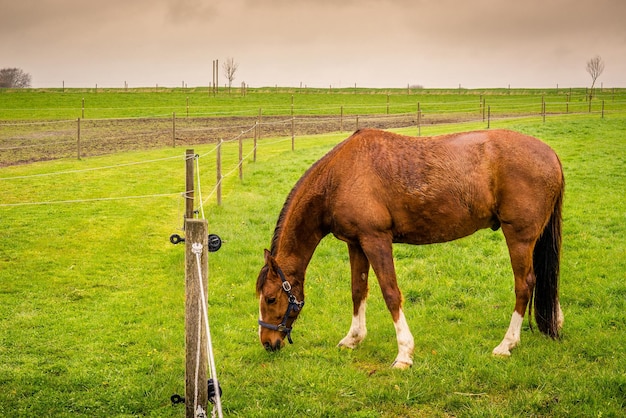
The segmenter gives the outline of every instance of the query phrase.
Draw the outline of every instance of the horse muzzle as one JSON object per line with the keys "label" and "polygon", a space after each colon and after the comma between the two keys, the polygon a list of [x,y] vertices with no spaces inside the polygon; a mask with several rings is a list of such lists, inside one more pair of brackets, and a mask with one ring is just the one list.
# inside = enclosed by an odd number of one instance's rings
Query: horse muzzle
{"label": "horse muzzle", "polygon": [[273,343],[269,341],[264,342],[263,345],[266,350],[266,351],[271,352],[279,351],[282,347],[284,344],[283,340],[279,339],[276,339]]}

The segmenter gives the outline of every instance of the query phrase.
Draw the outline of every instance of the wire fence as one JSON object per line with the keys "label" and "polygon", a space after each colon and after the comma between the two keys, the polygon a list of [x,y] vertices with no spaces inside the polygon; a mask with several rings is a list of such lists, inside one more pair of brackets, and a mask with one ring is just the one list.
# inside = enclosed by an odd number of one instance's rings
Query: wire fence
{"label": "wire fence", "polygon": [[[547,102],[542,98],[540,105],[534,104],[498,105],[493,107],[481,98],[480,103],[456,103],[452,106],[416,103],[415,111],[404,113],[391,112],[380,114],[347,114],[341,106],[335,115],[264,116],[261,109],[255,117],[232,116],[223,118],[179,117],[174,114],[168,118],[143,118],[71,120],[40,122],[22,122],[0,123],[0,167],[70,157],[83,158],[131,150],[189,146],[213,143],[214,147],[197,156],[200,161],[206,162],[208,158],[216,158],[210,165],[219,167],[217,178],[206,174],[216,180],[208,182],[210,191],[200,198],[200,206],[215,198],[221,205],[221,187],[224,179],[238,174],[241,179],[244,161],[255,160],[259,148],[272,146],[278,142],[290,141],[293,150],[296,138],[300,136],[344,131],[349,132],[369,126],[382,129],[415,127],[418,136],[422,127],[464,122],[483,122],[488,129],[491,120],[525,116],[546,117],[585,114],[600,118],[613,114],[625,114],[625,102],[616,101],[609,104],[599,100],[591,105],[573,105],[557,101]],[[0,202],[0,207],[81,203],[88,202],[185,196],[185,191],[160,190],[150,194],[129,194],[121,196],[79,196],[69,199],[52,199],[9,201]],[[185,160],[183,155],[172,157],[131,162],[92,168],[51,172],[22,176],[0,176],[0,184],[13,180],[35,180],[41,177],[81,174],[89,171],[110,170],[143,164],[160,164],[167,160]],[[227,157],[229,166],[222,167],[221,148],[226,144],[239,142],[239,157]],[[197,171],[208,173],[206,165]],[[244,140],[247,144],[245,155],[242,148]],[[196,189],[201,193],[199,177]]]}
{"label": "wire fence", "polygon": [[[51,160],[71,157],[84,158],[126,151],[181,146],[187,147],[196,144],[216,143],[246,132],[251,138],[250,127],[256,124],[259,137],[269,137],[298,136],[343,131],[350,132],[360,128],[371,127],[385,129],[429,125],[474,121],[489,123],[489,119],[526,116],[543,116],[585,113],[603,115],[626,110],[626,98],[586,101],[579,97],[574,100],[567,95],[538,97],[530,104],[527,97],[522,101],[515,97],[490,97],[480,95],[477,99],[451,102],[417,102],[410,106],[406,104],[367,106],[352,105],[348,106],[337,105],[312,108],[277,107],[258,109],[253,116],[230,115],[226,116],[213,114],[202,116],[197,113],[193,116],[172,114],[166,117],[150,117],[107,119],[73,119],[53,121],[28,121],[22,122],[0,121],[0,167],[45,160]],[[313,110],[321,114],[310,114]]]}

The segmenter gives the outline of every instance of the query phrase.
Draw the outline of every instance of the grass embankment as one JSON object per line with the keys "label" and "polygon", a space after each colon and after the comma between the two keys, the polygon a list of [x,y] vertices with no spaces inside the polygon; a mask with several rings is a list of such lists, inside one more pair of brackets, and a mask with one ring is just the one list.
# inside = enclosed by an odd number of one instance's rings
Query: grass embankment
{"label": "grass embankment", "polygon": [[[270,355],[259,344],[257,334],[258,303],[254,294],[255,280],[285,196],[307,167],[347,135],[300,138],[293,153],[289,141],[264,140],[259,149],[257,163],[245,162],[243,183],[234,174],[225,179],[223,205],[217,208],[210,193],[215,178],[213,146],[198,146],[203,191],[210,232],[222,235],[223,249],[209,257],[209,313],[225,412],[229,416],[533,416],[620,416],[626,412],[626,323],[624,316],[626,257],[625,144],[623,134],[626,118],[567,118],[500,122],[496,125],[535,135],[550,144],[562,158],[566,179],[561,298],[566,320],[562,341],[553,342],[524,325],[521,344],[509,359],[493,358],[490,353],[504,335],[514,304],[513,283],[506,247],[501,232],[482,231],[466,239],[434,246],[395,246],[399,284],[405,295],[405,313],[416,339],[415,364],[408,372],[388,368],[397,351],[394,328],[372,276],[367,339],[354,352],[334,347],[349,329],[351,310],[348,257],[345,245],[331,237],[324,240],[313,258],[307,274],[307,304],[292,332],[295,344]],[[0,169],[0,225],[4,232],[0,250],[0,416],[146,416],[183,417],[183,408],[170,406],[169,395],[184,392],[183,248],[170,245],[167,237],[181,227],[184,202],[178,195],[115,200],[88,200],[100,198],[174,194],[185,188],[182,150],[165,149],[78,160],[71,159]],[[236,144],[226,145],[224,167],[235,167]],[[423,134],[471,129],[471,124],[424,129]],[[9,204],[82,199],[76,203],[5,206]],[[146,164],[119,166],[129,162],[167,159]]]}

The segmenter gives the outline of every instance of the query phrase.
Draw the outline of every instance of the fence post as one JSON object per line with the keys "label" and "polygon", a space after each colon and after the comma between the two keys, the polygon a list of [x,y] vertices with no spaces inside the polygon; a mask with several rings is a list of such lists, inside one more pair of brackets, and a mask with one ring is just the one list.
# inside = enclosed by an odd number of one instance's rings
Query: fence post
{"label": "fence post", "polygon": [[82,98],[82,109],[81,118],[84,119],[85,115],[85,100],[86,99]]}
{"label": "fence post", "polygon": [[77,159],[80,160],[81,158],[81,127],[80,123],[81,119],[79,117],[77,120]]}
{"label": "fence post", "polygon": [[344,109],[343,104],[340,109],[340,132],[343,132],[343,123]]}
{"label": "fence post", "polygon": [[254,132],[253,149],[253,162],[256,162],[257,156],[257,146],[258,126],[258,121],[256,121],[255,124]]}
{"label": "fence post", "polygon": [[[185,219],[185,348],[185,400],[186,418],[195,418],[194,402],[197,393],[197,405],[207,411],[208,405],[207,355],[207,337],[205,329],[201,326],[202,311],[199,280],[202,280],[206,301],[207,297],[208,271],[207,266],[208,230],[207,221],[203,219]],[[192,251],[192,246],[195,242],[203,245],[200,260],[202,277],[199,278],[196,256]],[[196,380],[196,369],[198,375]]]}
{"label": "fence post", "polygon": [[359,130],[359,115],[356,115],[356,130]]}
{"label": "fence post", "polygon": [[604,118],[605,102],[606,101],[602,100],[601,116],[601,118]]}
{"label": "fence post", "polygon": [[221,155],[222,141],[221,137],[218,141],[216,155],[217,160],[216,163],[216,170],[217,172],[216,177],[217,185],[216,189],[217,201],[217,205],[221,207],[221,184],[222,180],[221,159]]}
{"label": "fence post", "polygon": [[487,129],[491,128],[490,127],[490,114],[491,116],[490,108],[490,104],[487,108]]}
{"label": "fence post", "polygon": [[292,115],[291,122],[291,150],[294,151],[295,149],[295,119]]}

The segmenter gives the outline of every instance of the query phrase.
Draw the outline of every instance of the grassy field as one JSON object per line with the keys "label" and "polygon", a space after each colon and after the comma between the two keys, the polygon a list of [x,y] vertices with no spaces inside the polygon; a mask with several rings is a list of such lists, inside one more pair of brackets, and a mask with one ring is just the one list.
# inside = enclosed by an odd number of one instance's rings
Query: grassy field
{"label": "grassy field", "polygon": [[[528,114],[540,114],[542,110],[542,100],[546,102],[546,113],[589,112],[586,89],[537,89],[519,90],[497,89],[482,90],[428,89],[290,89],[286,88],[268,89],[250,89],[244,97],[236,88],[229,94],[223,91],[216,96],[210,95],[207,89],[196,88],[192,89],[66,89],[22,89],[14,90],[0,89],[0,121],[84,119],[166,117],[171,117],[173,113],[181,117],[256,116],[261,108],[264,115],[294,115],[338,115],[343,107],[345,115],[387,113],[407,113],[416,112],[418,102],[423,113],[471,113],[482,116],[482,104],[490,107],[493,115]],[[592,104],[592,112],[600,112],[603,100],[607,112],[626,108],[626,89],[598,89]]]}
{"label": "grassy field", "polygon": [[[224,180],[223,206],[217,207],[211,191],[215,181],[214,145],[198,145],[203,196],[210,232],[220,234],[225,245],[209,259],[209,312],[225,413],[229,416],[261,417],[272,416],[368,417],[425,416],[509,417],[514,416],[624,416],[626,412],[626,304],[626,200],[624,115],[604,118],[579,116],[500,121],[491,125],[519,130],[547,141],[562,158],[566,179],[561,297],[566,320],[562,340],[554,342],[524,325],[521,344],[509,359],[493,358],[490,353],[504,335],[514,303],[512,276],[502,232],[482,231],[468,238],[445,244],[418,247],[398,245],[394,248],[399,281],[405,297],[405,313],[416,339],[415,364],[408,372],[389,369],[396,352],[395,332],[377,285],[372,282],[368,316],[369,337],[354,352],[334,347],[349,329],[351,310],[348,257],[345,245],[329,236],[318,249],[307,272],[307,304],[293,331],[294,344],[278,353],[267,354],[257,340],[258,305],[253,287],[286,194],[305,169],[347,135],[339,134],[300,138],[293,153],[290,141],[269,138],[260,143],[257,162],[245,161],[243,182],[233,173]],[[170,405],[170,395],[184,392],[183,247],[169,244],[168,235],[180,232],[183,214],[184,164],[182,150],[170,148],[77,160],[68,159],[0,169],[0,225],[5,233],[0,247],[0,416],[109,417],[183,417],[184,407]],[[480,123],[423,128],[424,135],[485,127]],[[225,173],[236,166],[236,144],[227,144],[224,153]],[[414,127],[401,132],[416,134]],[[245,142],[244,155],[252,146]]]}
{"label": "grassy field", "polygon": [[626,113],[626,89],[598,89],[590,103],[585,89],[474,90],[456,89],[316,89],[272,88],[250,89],[244,97],[235,89],[230,95],[223,91],[214,97],[205,89],[145,89],[26,89],[14,90],[0,89],[0,167],[69,157],[88,158],[113,153],[212,143],[222,140],[234,140],[240,136],[252,139],[255,124],[259,124],[259,134],[265,137],[314,135],[342,130],[346,132],[365,127],[388,129],[410,126],[424,126],[475,121],[487,126],[493,121],[522,116],[541,116],[551,118],[561,115],[582,114],[599,117],[620,115]]}

